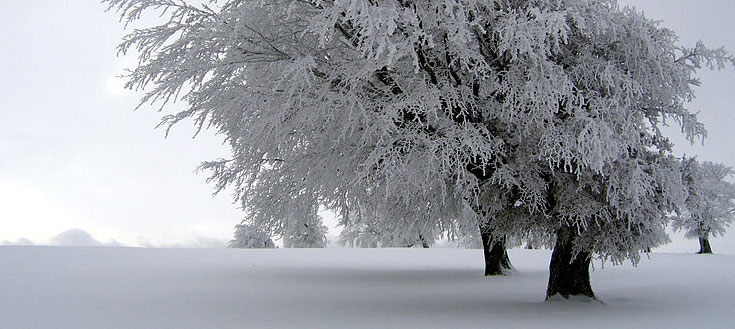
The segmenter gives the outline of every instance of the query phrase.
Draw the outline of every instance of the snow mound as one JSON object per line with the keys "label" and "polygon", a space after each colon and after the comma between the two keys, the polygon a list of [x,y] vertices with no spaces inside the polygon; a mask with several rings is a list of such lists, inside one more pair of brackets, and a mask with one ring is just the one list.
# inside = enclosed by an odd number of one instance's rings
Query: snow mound
{"label": "snow mound", "polygon": [[49,244],[59,246],[99,246],[103,244],[101,242],[92,237],[92,235],[85,231],[80,229],[72,229],[63,232],[49,239]]}

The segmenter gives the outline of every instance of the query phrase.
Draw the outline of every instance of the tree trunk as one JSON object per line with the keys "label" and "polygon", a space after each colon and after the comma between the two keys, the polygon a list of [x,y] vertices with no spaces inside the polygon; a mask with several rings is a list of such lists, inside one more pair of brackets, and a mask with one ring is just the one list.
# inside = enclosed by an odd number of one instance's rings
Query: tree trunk
{"label": "tree trunk", "polygon": [[419,239],[423,248],[428,248],[430,247],[428,243],[426,241],[422,235],[419,235]]}
{"label": "tree trunk", "polygon": [[594,299],[595,297],[591,287],[589,271],[591,260],[591,255],[587,252],[581,252],[574,256],[573,251],[573,245],[574,241],[578,236],[576,229],[563,224],[557,233],[557,240],[552,255],[550,266],[550,273],[546,297],[547,300],[551,297],[558,294],[567,299],[571,296],[585,296]]}
{"label": "tree trunk", "polygon": [[710,245],[708,238],[704,237],[705,238],[701,237],[699,239],[700,246],[700,250],[696,253],[699,254],[712,254],[711,246]]}
{"label": "tree trunk", "polygon": [[485,263],[485,276],[503,275],[512,268],[509,260],[505,246],[505,238],[493,238],[492,234],[481,227],[480,228],[480,232],[482,240]]}

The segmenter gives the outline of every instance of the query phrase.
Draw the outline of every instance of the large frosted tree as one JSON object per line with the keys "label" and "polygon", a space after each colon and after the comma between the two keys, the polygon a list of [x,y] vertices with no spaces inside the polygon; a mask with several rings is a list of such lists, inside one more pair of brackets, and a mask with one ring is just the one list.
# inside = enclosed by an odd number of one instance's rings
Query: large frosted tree
{"label": "large frosted tree", "polygon": [[704,128],[684,105],[693,98],[694,74],[701,67],[719,68],[734,60],[723,50],[709,50],[699,43],[691,48],[678,46],[676,35],[633,10],[605,0],[334,0],[221,1],[198,6],[170,0],[105,0],[130,23],[147,10],[164,10],[165,24],[133,31],[122,41],[121,53],[136,49],[141,62],[129,74],[128,88],[148,90],[141,103],[184,100],[189,108],[164,118],[163,124],[169,126],[188,118],[223,135],[232,148],[232,158],[205,163],[219,189],[232,185],[253,222],[281,236],[289,225],[278,212],[289,203],[317,203],[337,211],[343,221],[360,202],[398,204],[410,211],[386,224],[399,228],[403,222],[449,234],[478,226],[487,240],[501,245],[505,236],[530,231],[555,233],[557,238],[551,262],[547,296],[593,295],[589,280],[589,264],[593,255],[615,262],[638,260],[640,252],[665,241],[665,215],[679,206],[685,195],[677,162],[670,155],[670,142],[659,130],[665,121],[676,122],[691,141],[704,134]]}
{"label": "large frosted tree", "polygon": [[728,182],[727,178],[733,174],[732,168],[722,164],[706,161],[701,163],[694,158],[684,158],[682,168],[682,176],[688,192],[685,205],[681,212],[674,217],[673,222],[674,229],[684,231],[688,238],[698,239],[700,246],[699,254],[710,254],[712,251],[709,239],[723,234],[735,218],[735,184]]}

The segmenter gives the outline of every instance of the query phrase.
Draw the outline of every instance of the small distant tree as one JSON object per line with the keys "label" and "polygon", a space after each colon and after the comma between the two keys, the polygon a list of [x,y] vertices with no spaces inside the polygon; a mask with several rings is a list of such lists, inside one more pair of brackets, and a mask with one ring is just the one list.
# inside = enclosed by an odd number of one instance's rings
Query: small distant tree
{"label": "small distant tree", "polygon": [[456,240],[458,247],[468,249],[483,249],[483,243],[480,235],[480,231],[476,228],[472,227],[472,228],[460,231],[457,235]]}
{"label": "small distant tree", "polygon": [[434,238],[430,236],[426,237],[420,234],[414,234],[413,230],[393,232],[384,232],[369,223],[361,222],[347,224],[340,233],[339,244],[346,247],[363,248],[405,248],[418,247],[429,248],[434,241]]}
{"label": "small distant tree", "polygon": [[[252,221],[262,227],[273,236],[281,237],[284,248],[323,248],[327,246],[326,234],[329,229],[323,225],[323,219],[319,214],[320,206],[316,192],[302,181],[273,177],[274,185],[256,184],[251,188],[257,192],[252,194],[247,200],[242,200],[243,205]],[[273,172],[260,172],[260,178],[264,179]]]}
{"label": "small distant tree", "polygon": [[365,197],[350,207],[349,213],[341,222],[344,228],[340,234],[339,244],[349,247],[374,248],[399,248],[422,247],[427,248],[434,243],[436,234],[435,221],[428,218],[435,218],[433,214],[427,212],[430,207],[407,208],[400,202]]}
{"label": "small distant tree", "polygon": [[382,247],[382,244],[379,238],[378,232],[374,231],[365,223],[353,223],[344,226],[340,234],[338,242],[341,246],[353,248],[375,248]]}
{"label": "small distant tree", "polygon": [[252,225],[244,224],[235,225],[235,231],[233,239],[228,242],[228,247],[233,248],[275,248],[275,244],[266,232]]}
{"label": "small distant tree", "polygon": [[285,248],[326,248],[328,242],[326,236],[328,229],[323,223],[323,219],[318,213],[318,204],[307,208],[305,212],[298,211],[298,207],[287,220],[287,226],[284,231],[283,240],[283,244]]}
{"label": "small distant tree", "polygon": [[682,172],[682,179],[688,191],[685,207],[682,212],[673,218],[673,229],[684,231],[687,238],[698,239],[700,246],[699,254],[712,254],[709,239],[723,234],[735,218],[735,185],[725,180],[734,173],[732,168],[722,164],[705,161],[701,163],[694,158],[683,159]]}

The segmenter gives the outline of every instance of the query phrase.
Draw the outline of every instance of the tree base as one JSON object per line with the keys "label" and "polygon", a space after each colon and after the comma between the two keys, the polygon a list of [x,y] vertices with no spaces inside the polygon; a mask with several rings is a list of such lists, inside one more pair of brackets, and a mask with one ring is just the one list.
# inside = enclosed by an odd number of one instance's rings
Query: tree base
{"label": "tree base", "polygon": [[483,250],[485,262],[485,276],[507,275],[512,269],[512,267],[505,246],[505,238],[493,239],[492,234],[485,232],[481,228],[481,235],[483,246]]}
{"label": "tree base", "polygon": [[580,303],[584,304],[591,303],[602,304],[606,304],[600,300],[593,297],[584,296],[580,295],[572,295],[566,298],[559,294],[558,294],[547,297],[546,302],[553,303]]}
{"label": "tree base", "polygon": [[566,299],[580,297],[586,297],[590,299],[596,299],[593,291],[591,287],[589,269],[591,262],[591,255],[587,252],[582,252],[574,254],[573,246],[577,233],[575,229],[565,225],[557,231],[557,240],[552,255],[550,266],[550,273],[546,296],[546,301],[558,295]]}

